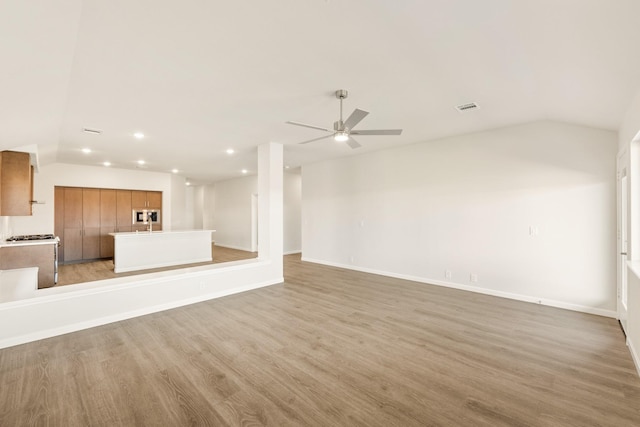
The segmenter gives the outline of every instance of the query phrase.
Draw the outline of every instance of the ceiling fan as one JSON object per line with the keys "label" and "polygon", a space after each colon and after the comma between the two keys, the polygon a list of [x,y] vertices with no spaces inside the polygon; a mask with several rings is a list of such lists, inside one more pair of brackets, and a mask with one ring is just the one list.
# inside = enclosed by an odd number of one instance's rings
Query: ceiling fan
{"label": "ceiling fan", "polygon": [[333,126],[333,130],[307,124],[291,121],[285,122],[289,124],[315,129],[330,133],[331,134],[298,143],[305,144],[327,138],[333,137],[335,141],[342,142],[346,142],[353,150],[362,146],[357,141],[353,139],[353,135],[400,135],[403,129],[369,130],[353,130],[354,127],[370,113],[356,108],[347,119],[343,122],[343,110],[342,105],[343,101],[348,95],[348,90],[336,90],[335,95],[340,101],[340,116],[338,121],[334,122]]}

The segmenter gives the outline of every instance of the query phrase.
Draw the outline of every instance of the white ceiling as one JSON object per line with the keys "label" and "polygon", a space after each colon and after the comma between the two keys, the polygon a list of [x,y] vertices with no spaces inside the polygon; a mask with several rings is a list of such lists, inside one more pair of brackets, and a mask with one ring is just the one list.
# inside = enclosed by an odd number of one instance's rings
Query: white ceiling
{"label": "white ceiling", "polygon": [[[0,4],[0,150],[37,143],[41,165],[56,162],[98,165],[108,159],[114,167],[136,168],[135,160],[145,159],[148,170],[167,171],[174,168],[199,183],[239,176],[242,168],[256,171],[256,146],[268,142],[285,143],[285,164],[295,167],[316,161],[546,118],[616,131],[634,94],[640,89],[640,57],[638,53],[640,0],[210,0],[3,0]],[[287,119],[331,128],[338,115],[337,88],[350,90],[345,103],[345,117],[356,107],[371,112],[357,128],[404,128],[402,136],[359,136],[362,148],[353,150],[330,139],[300,146],[297,142],[321,136],[322,132],[284,124]],[[458,113],[453,106],[473,100],[481,106],[476,112]],[[84,127],[102,130],[101,136],[82,133]],[[139,130],[147,137],[137,141],[132,135]],[[233,157],[224,153],[230,146],[238,151]],[[94,150],[89,156],[79,151],[85,146]]]}

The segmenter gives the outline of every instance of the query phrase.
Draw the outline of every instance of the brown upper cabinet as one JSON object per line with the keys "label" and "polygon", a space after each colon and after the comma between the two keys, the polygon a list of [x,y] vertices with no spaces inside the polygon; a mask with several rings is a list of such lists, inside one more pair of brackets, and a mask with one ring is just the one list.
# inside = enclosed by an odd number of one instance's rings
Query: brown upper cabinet
{"label": "brown upper cabinet", "polygon": [[0,154],[0,216],[32,216],[33,186],[33,168],[31,165],[29,153],[8,151],[2,151]]}
{"label": "brown upper cabinet", "polygon": [[162,192],[158,191],[145,191],[131,190],[132,209],[162,209]]}

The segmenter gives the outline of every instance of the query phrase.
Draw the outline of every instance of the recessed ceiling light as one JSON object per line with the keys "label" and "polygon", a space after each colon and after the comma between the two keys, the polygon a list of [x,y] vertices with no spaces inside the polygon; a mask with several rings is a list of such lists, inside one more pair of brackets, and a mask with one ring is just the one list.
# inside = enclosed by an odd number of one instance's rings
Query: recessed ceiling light
{"label": "recessed ceiling light", "polygon": [[83,153],[87,154],[91,153],[91,149],[87,148],[83,148],[82,151]]}
{"label": "recessed ceiling light", "polygon": [[104,161],[106,162],[103,162],[103,164],[106,168],[107,167],[111,166],[111,163],[108,161]]}
{"label": "recessed ceiling light", "polygon": [[290,166],[289,165],[285,165],[285,169],[290,169]]}
{"label": "recessed ceiling light", "polygon": [[230,155],[235,153],[235,150],[231,148],[230,148],[226,150],[226,153]]}
{"label": "recessed ceiling light", "polygon": [[175,174],[176,174],[180,171],[177,169],[172,169],[171,172]]}
{"label": "recessed ceiling light", "polygon": [[186,183],[187,186],[190,186],[191,184],[188,180]]}
{"label": "recessed ceiling light", "polygon": [[137,132],[133,134],[136,139],[143,139],[145,137],[144,133],[140,132]]}
{"label": "recessed ceiling light", "polygon": [[143,160],[139,160],[136,162],[140,165],[144,165],[145,163],[145,161]]}
{"label": "recessed ceiling light", "polygon": [[246,174],[248,173],[248,170],[247,169],[243,169],[242,168],[241,173]]}

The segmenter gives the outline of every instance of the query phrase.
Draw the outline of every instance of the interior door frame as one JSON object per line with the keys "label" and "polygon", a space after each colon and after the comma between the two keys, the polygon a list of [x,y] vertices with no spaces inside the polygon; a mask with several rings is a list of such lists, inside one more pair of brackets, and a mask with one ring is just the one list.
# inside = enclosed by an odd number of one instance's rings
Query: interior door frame
{"label": "interior door frame", "polygon": [[629,153],[627,149],[617,155],[616,176],[617,210],[617,252],[616,256],[617,274],[617,316],[620,323],[625,334],[627,334],[627,325],[628,313],[626,299],[628,295],[628,276],[627,263],[630,249],[629,244],[630,236],[629,229],[630,211],[629,188]]}

